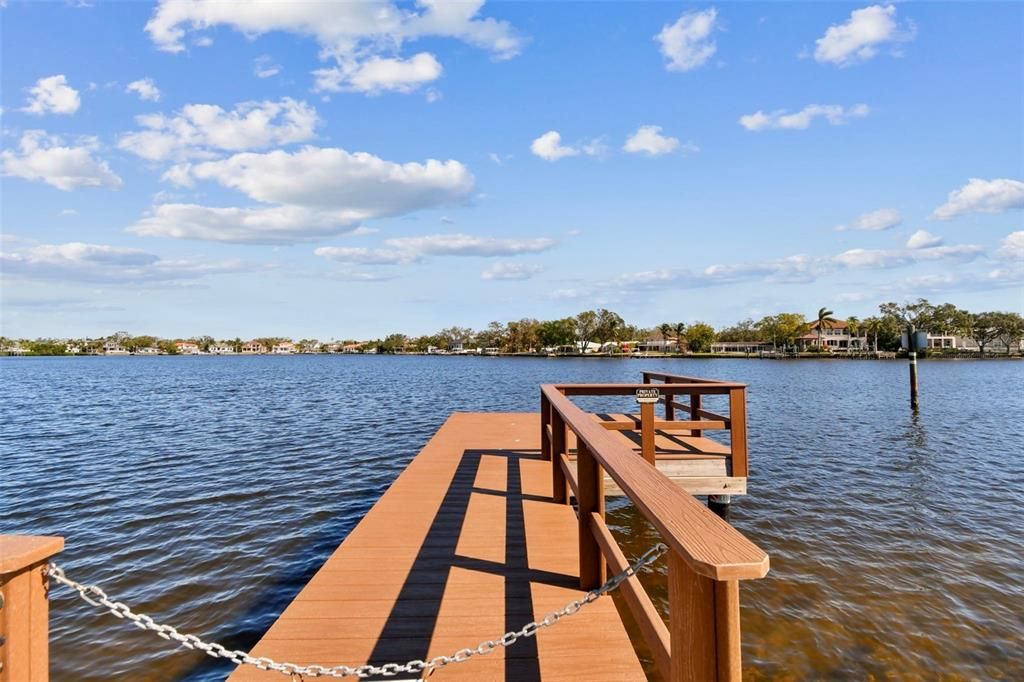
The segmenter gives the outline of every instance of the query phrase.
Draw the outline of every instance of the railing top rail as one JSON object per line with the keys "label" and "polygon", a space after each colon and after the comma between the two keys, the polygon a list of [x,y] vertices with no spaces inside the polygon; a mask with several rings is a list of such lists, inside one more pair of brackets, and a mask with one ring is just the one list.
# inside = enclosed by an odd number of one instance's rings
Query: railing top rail
{"label": "railing top rail", "polygon": [[632,384],[628,383],[590,384],[556,384],[552,386],[564,395],[625,395],[633,392],[638,389],[658,388],[663,394],[689,393],[724,394],[734,389],[745,388],[746,384],[731,382],[684,382],[686,383]]}
{"label": "railing top rail", "polygon": [[768,572],[769,559],[766,553],[726,522],[677,486],[668,478],[641,458],[561,393],[557,385],[541,385],[542,393],[564,421],[641,512],[660,533],[665,543],[682,556],[695,572],[716,580],[730,580],[760,578]]}
{"label": "railing top rail", "polygon": [[672,383],[711,383],[715,384],[732,383],[713,379],[661,372],[643,371],[642,374],[644,377],[657,378]]}

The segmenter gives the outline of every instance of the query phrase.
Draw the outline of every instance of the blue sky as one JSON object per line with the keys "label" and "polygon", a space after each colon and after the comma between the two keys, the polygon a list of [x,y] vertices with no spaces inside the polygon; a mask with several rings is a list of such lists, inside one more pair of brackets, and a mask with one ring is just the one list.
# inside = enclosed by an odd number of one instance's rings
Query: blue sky
{"label": "blue sky", "polygon": [[1014,3],[722,3],[489,3],[485,5],[169,2],[157,3],[8,3],[2,7],[2,332],[14,336],[99,336],[119,329],[170,336],[366,338],[397,331],[427,333],[451,325],[482,327],[492,320],[559,317],[602,305],[639,324],[703,320],[718,325],[780,311],[812,313],[825,304],[841,315],[872,315],[878,302],[926,297],[973,309],[1024,310],[1024,45],[1024,6]]}

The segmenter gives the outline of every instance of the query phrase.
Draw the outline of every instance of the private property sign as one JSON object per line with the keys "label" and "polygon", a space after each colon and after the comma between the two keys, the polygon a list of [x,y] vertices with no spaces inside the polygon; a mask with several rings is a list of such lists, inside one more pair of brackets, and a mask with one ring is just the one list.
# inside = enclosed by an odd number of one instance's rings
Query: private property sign
{"label": "private property sign", "polygon": [[647,404],[656,403],[661,399],[660,389],[656,388],[640,388],[635,391],[636,402],[639,404]]}

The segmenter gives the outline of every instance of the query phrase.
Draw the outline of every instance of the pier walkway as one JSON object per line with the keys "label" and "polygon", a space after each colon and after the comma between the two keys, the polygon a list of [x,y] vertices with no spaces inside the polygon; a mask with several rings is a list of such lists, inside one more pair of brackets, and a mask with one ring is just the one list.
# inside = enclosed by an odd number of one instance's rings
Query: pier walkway
{"label": "pier walkway", "polygon": [[[449,419],[270,628],[250,654],[325,666],[397,663],[449,654],[516,629],[581,597],[578,548],[572,541],[578,523],[571,507],[552,502],[551,464],[540,457],[540,415],[521,413],[455,414]],[[612,599],[600,599],[556,625],[506,649],[437,670],[430,680],[646,680]],[[280,679],[280,674],[243,666],[229,679],[233,682]]]}

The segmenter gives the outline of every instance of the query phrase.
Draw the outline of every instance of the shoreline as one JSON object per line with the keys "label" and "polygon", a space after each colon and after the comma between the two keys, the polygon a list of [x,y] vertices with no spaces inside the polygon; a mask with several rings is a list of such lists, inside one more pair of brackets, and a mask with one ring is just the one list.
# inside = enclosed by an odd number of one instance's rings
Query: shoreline
{"label": "shoreline", "polygon": [[[730,359],[753,360],[829,360],[864,361],[881,360],[888,361],[909,359],[905,352],[883,352],[879,354],[815,353],[760,354],[726,353],[689,353],[683,354],[661,353],[626,354],[572,353],[553,354],[535,353],[442,353],[413,352],[385,353],[230,353],[116,353],[40,354],[36,353],[0,354],[0,357],[13,358],[23,357],[106,358],[121,357],[142,358],[165,357],[269,357],[356,356],[405,357],[486,358],[573,359],[636,360],[688,359],[699,360]],[[971,352],[949,353],[930,353],[918,351],[918,360],[1022,360],[1024,356],[995,353],[983,355]]]}

